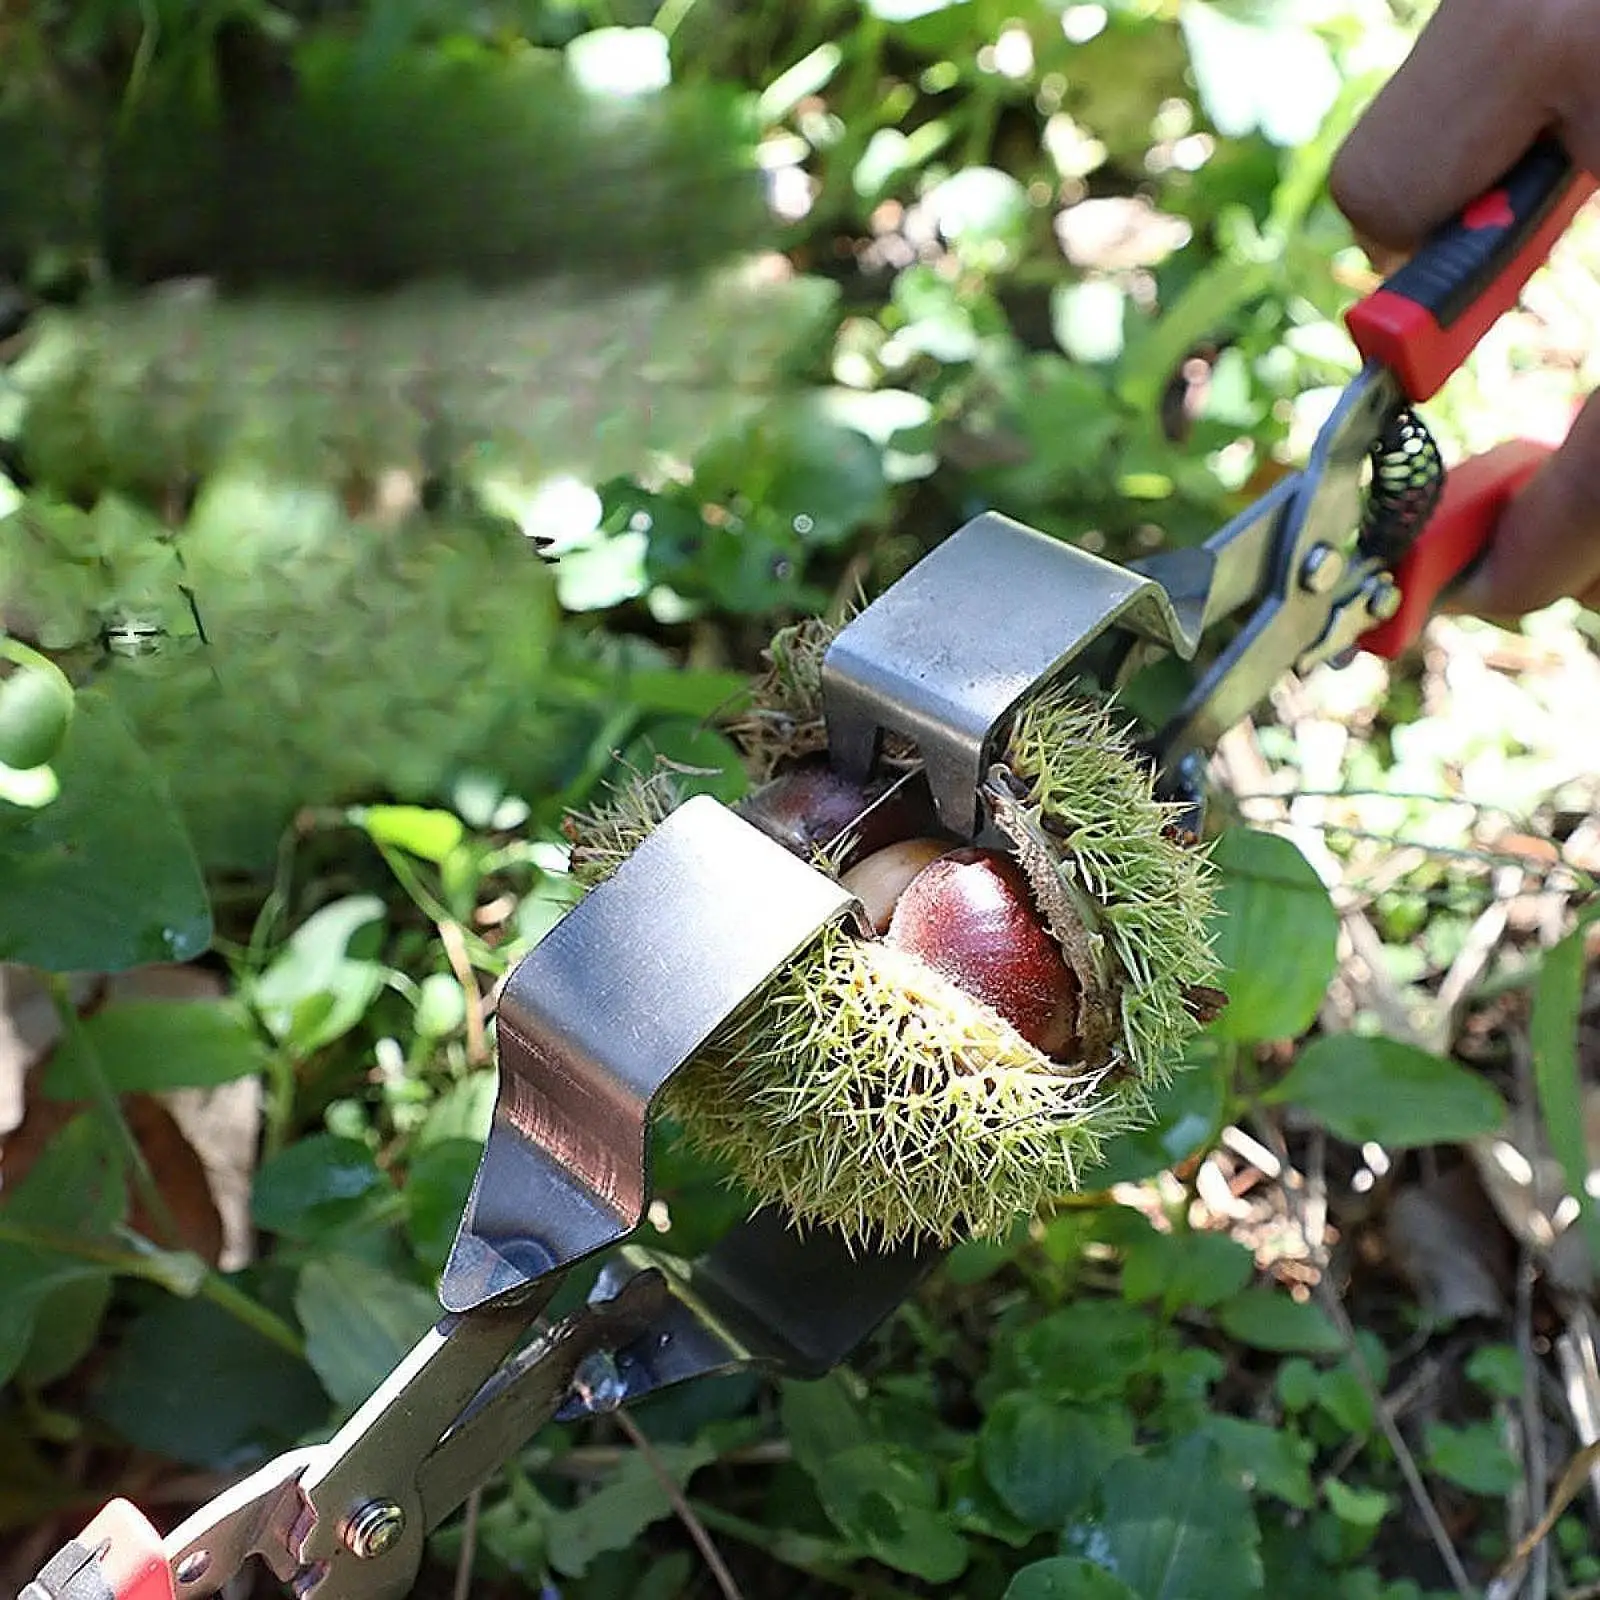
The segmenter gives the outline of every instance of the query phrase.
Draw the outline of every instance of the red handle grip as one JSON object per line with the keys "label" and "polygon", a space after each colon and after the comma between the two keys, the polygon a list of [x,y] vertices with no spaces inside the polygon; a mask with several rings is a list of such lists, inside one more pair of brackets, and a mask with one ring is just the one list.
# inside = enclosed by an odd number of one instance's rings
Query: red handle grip
{"label": "red handle grip", "polygon": [[1392,370],[1411,402],[1427,401],[1462,363],[1501,314],[1511,308],[1526,281],[1543,261],[1596,185],[1594,178],[1577,170],[1559,144],[1546,138],[1535,145],[1497,184],[1435,233],[1408,263],[1348,313],[1347,324],[1361,355]]}
{"label": "red handle grip", "polygon": [[174,1582],[159,1534],[139,1511],[126,1501],[116,1500],[107,1504],[77,1538],[64,1547],[23,1591],[18,1600],[175,1600]]}
{"label": "red handle grip", "polygon": [[1400,655],[1419,635],[1440,596],[1465,575],[1489,545],[1502,511],[1553,452],[1548,445],[1522,440],[1506,442],[1450,471],[1436,511],[1393,570],[1402,602],[1395,616],[1366,633],[1359,642],[1363,649],[1390,660]]}

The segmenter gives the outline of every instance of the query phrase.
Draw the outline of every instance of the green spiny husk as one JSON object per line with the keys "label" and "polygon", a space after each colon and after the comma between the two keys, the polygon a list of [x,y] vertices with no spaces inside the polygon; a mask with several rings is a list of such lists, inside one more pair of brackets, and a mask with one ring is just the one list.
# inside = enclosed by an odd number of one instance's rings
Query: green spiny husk
{"label": "green spiny husk", "polygon": [[[1063,1064],[1039,1053],[1004,1019],[909,953],[832,927],[772,980],[672,1083],[666,1104],[697,1142],[750,1191],[779,1203],[802,1223],[830,1224],[854,1242],[994,1235],[1085,1180],[1108,1138],[1148,1119],[1147,1087],[1166,1080],[1198,1026],[1185,995],[1215,975],[1207,924],[1211,906],[1210,869],[1204,853],[1181,842],[1172,826],[1174,808],[1154,798],[1151,778],[1116,729],[1109,710],[1058,689],[1039,696],[1019,713],[985,793],[997,826],[1011,840],[1052,930],[1079,979],[1083,1060]],[[579,854],[613,863],[642,839],[668,792],[653,781],[573,826]],[[809,707],[790,693],[782,714],[802,724]]]}
{"label": "green spiny husk", "polygon": [[[1181,808],[1155,799],[1150,776],[1114,725],[1110,709],[1059,691],[1038,696],[1020,712],[1006,745],[1006,766],[1027,794],[1015,804],[1016,821],[1049,844],[1047,852],[1019,848],[1018,853],[1049,920],[1070,916],[1101,942],[1108,962],[1102,981],[1124,1063],[1140,1083],[1164,1083],[1196,1027],[1185,994],[1215,978],[1216,964],[1208,929],[1213,902],[1208,852],[1180,840],[1173,825]],[[1017,843],[1000,800],[997,821]],[[1075,931],[1056,928],[1058,942],[1068,945]]]}
{"label": "green spiny husk", "polygon": [[700,1145],[753,1192],[778,1202],[802,1223],[833,1225],[850,1241],[887,1243],[916,1234],[949,1242],[962,1235],[997,1236],[1019,1215],[1079,1186],[1083,1173],[1098,1162],[1104,1138],[1131,1122],[1129,1101],[1099,1092],[1103,1074],[1064,1067],[1039,1054],[1009,1023],[911,954],[833,927],[793,963],[669,1087],[667,1106]]}

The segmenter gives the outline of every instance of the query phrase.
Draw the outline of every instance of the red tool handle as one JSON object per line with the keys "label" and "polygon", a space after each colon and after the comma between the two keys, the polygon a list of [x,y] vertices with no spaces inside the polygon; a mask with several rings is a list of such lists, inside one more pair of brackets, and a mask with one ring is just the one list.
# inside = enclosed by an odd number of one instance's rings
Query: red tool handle
{"label": "red tool handle", "polygon": [[175,1600],[174,1582],[159,1534],[138,1510],[124,1500],[111,1501],[79,1536],[57,1553],[33,1582],[24,1588],[18,1600]]}
{"label": "red tool handle", "polygon": [[1396,615],[1363,635],[1360,648],[1390,660],[1400,655],[1418,637],[1439,597],[1465,575],[1488,547],[1505,506],[1553,452],[1549,446],[1529,441],[1510,441],[1458,466],[1448,474],[1438,508],[1393,570],[1402,600]]}
{"label": "red tool handle", "polygon": [[1435,233],[1408,263],[1347,314],[1347,325],[1362,356],[1392,370],[1411,402],[1425,402],[1456,371],[1492,324],[1513,305],[1522,288],[1597,185],[1594,178],[1577,170],[1559,143],[1547,138],[1539,142],[1493,187]]}

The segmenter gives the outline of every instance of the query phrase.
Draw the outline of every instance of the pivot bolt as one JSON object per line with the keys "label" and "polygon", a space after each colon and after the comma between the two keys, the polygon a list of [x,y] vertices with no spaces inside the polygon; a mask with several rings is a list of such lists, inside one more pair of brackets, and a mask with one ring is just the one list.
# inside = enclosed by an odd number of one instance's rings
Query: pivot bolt
{"label": "pivot bolt", "polygon": [[1317,543],[1306,555],[1300,573],[1300,583],[1308,592],[1319,595],[1328,593],[1338,582],[1344,571],[1344,559],[1338,550],[1325,543]]}
{"label": "pivot bolt", "polygon": [[1387,622],[1395,616],[1402,604],[1402,595],[1397,585],[1390,578],[1385,577],[1374,580],[1367,602],[1370,614],[1380,622]]}
{"label": "pivot bolt", "polygon": [[402,1507],[392,1501],[374,1500],[359,1507],[348,1519],[343,1530],[343,1541],[356,1558],[362,1560],[373,1559],[386,1553],[397,1543],[405,1529],[406,1518]]}
{"label": "pivot bolt", "polygon": [[602,1348],[588,1352],[577,1365],[571,1385],[573,1395],[592,1414],[605,1414],[617,1410],[627,1397],[627,1384],[610,1353]]}

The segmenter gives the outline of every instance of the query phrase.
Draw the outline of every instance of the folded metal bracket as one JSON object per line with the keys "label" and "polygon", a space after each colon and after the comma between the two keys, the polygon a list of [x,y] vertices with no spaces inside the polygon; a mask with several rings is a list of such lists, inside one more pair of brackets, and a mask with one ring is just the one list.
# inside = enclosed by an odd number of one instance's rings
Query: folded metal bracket
{"label": "folded metal bracket", "polygon": [[847,914],[857,904],[849,893],[708,796],[691,798],[657,827],[607,881],[586,895],[517,966],[505,987],[498,1008],[499,1091],[491,1129],[439,1292],[443,1306],[459,1313],[523,1292],[538,1280],[623,1239],[641,1223],[648,1201],[647,1142],[651,1103],[662,1087],[761,986],[829,923]]}
{"label": "folded metal bracket", "polygon": [[999,726],[1026,696],[1058,674],[1115,623],[1188,659],[1199,642],[1193,614],[1180,620],[1165,589],[1153,580],[993,513],[985,513],[955,532],[841,631],[823,660],[823,697],[833,762],[856,777],[871,771],[883,731],[898,733],[914,740],[925,766],[940,819],[953,831],[970,838],[977,828],[977,791],[992,759],[989,744]]}

